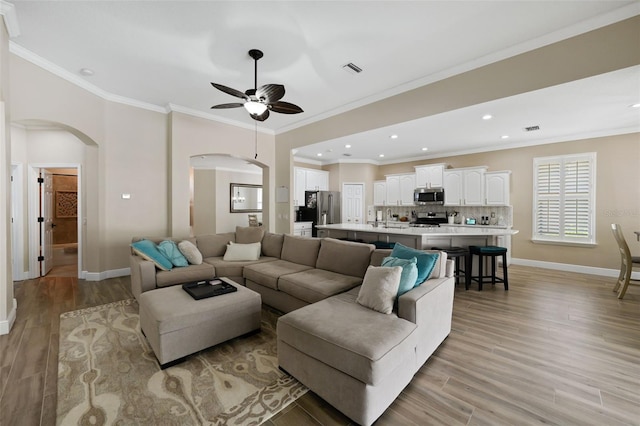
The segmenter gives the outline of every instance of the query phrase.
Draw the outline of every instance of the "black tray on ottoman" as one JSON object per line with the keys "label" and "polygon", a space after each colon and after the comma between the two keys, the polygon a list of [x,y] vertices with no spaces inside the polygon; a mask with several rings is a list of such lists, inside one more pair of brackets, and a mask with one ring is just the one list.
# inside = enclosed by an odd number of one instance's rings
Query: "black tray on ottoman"
{"label": "black tray on ottoman", "polygon": [[237,291],[237,288],[232,285],[222,281],[222,280],[215,278],[213,280],[201,281],[184,284],[181,287],[195,299],[198,300],[205,298],[212,297]]}

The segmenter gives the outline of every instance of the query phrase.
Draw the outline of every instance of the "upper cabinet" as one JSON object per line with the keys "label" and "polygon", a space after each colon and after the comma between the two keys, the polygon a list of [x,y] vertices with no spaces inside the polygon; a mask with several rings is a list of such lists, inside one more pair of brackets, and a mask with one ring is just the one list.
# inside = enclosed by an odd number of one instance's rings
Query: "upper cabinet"
{"label": "upper cabinet", "polygon": [[382,206],[386,205],[386,196],[387,194],[386,181],[373,181],[373,204],[377,206]]}
{"label": "upper cabinet", "polygon": [[431,164],[433,165],[415,166],[416,183],[416,187],[427,187],[436,188],[443,187],[443,173],[446,167],[446,164]]}
{"label": "upper cabinet", "polygon": [[485,205],[508,206],[510,202],[510,179],[511,171],[498,171],[494,172],[485,172]]}
{"label": "upper cabinet", "polygon": [[404,174],[386,175],[386,205],[414,205],[413,196],[416,185],[416,176],[414,172],[409,174]]}
{"label": "upper cabinet", "polygon": [[329,172],[321,170],[301,168],[302,167],[294,167],[294,192],[293,205],[298,206],[304,206],[305,202],[305,191],[322,190],[328,190],[329,182]]}
{"label": "upper cabinet", "polygon": [[473,168],[453,169],[443,170],[443,180],[445,192],[445,205],[464,205],[468,206],[483,205],[485,201],[485,194],[484,192],[486,167],[471,167]]}

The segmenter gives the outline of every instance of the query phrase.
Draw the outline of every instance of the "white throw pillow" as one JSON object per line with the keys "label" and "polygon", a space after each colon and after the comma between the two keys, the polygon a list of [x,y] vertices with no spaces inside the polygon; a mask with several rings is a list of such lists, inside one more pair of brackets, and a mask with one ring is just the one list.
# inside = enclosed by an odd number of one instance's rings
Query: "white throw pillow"
{"label": "white throw pillow", "polygon": [[187,240],[182,240],[178,245],[179,250],[191,265],[192,264],[198,265],[203,263],[203,256],[195,245],[191,242]]}
{"label": "white throw pillow", "polygon": [[358,296],[356,300],[358,304],[385,314],[391,314],[399,287],[402,270],[402,266],[386,267],[379,267],[369,266],[365,274]]}
{"label": "white throw pillow", "polygon": [[226,261],[254,261],[259,259],[261,251],[261,244],[260,242],[245,244],[239,244],[231,242],[227,246],[225,254],[223,258]]}

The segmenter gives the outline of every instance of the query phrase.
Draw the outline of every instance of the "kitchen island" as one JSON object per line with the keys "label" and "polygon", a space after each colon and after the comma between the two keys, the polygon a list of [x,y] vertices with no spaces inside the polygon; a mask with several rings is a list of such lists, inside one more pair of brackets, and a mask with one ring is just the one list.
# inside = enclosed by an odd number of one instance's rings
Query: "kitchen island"
{"label": "kitchen island", "polygon": [[520,232],[510,228],[479,225],[471,226],[444,226],[427,228],[413,227],[378,227],[368,224],[332,224],[330,225],[317,225],[318,237],[326,237],[359,241],[370,243],[380,242],[385,243],[400,243],[406,246],[421,249],[429,249],[435,246],[444,248],[453,247],[466,247],[472,245],[499,245],[510,249],[511,236]]}

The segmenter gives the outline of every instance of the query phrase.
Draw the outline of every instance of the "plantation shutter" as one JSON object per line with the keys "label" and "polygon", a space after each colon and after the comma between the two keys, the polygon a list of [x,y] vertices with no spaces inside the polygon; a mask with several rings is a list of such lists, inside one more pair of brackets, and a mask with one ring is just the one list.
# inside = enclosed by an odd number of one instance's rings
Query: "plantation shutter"
{"label": "plantation shutter", "polygon": [[550,241],[584,243],[595,243],[594,226],[594,212],[595,196],[593,183],[595,179],[595,153],[558,157],[534,158],[534,239]]}

